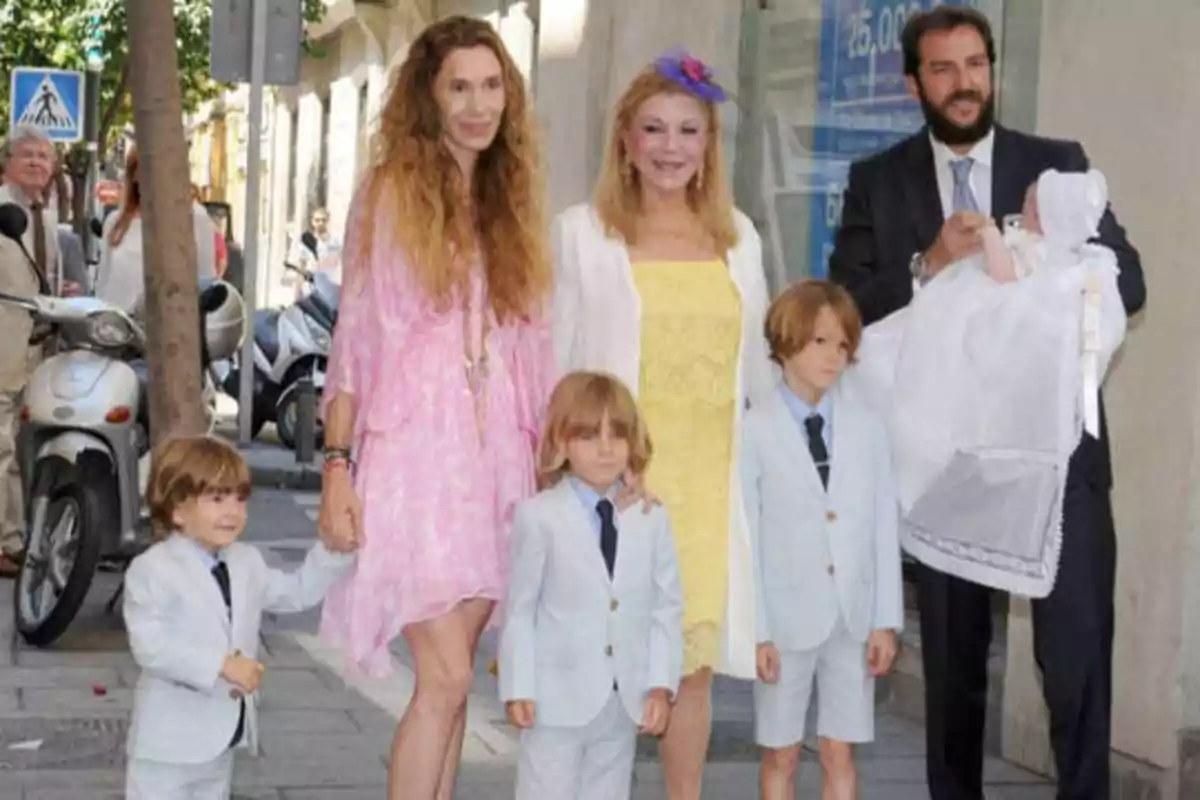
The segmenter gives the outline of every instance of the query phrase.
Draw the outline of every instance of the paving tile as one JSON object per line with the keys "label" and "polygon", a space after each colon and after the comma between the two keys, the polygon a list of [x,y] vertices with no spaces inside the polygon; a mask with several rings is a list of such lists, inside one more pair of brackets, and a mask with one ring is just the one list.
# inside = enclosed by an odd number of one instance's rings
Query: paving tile
{"label": "paving tile", "polygon": [[21,785],[26,793],[26,797],[38,797],[35,791],[44,793],[57,792],[73,800],[90,800],[94,797],[123,790],[125,780],[125,772],[123,768],[106,770],[51,770],[7,771],[2,774],[3,783],[6,789]]}
{"label": "paving tile", "polygon": [[89,688],[99,685],[111,688],[121,686],[119,670],[108,667],[56,666],[31,667],[25,666],[13,666],[0,669],[0,690],[47,688]]}
{"label": "paving tile", "polygon": [[20,690],[22,709],[31,712],[73,710],[78,716],[87,716],[97,709],[117,709],[129,712],[132,708],[133,690],[120,688],[108,689],[104,695],[95,694],[92,689],[64,688],[35,688]]}
{"label": "paving tile", "polygon": [[[24,800],[81,800],[76,790],[68,789],[48,789],[31,787],[25,791]],[[94,790],[87,796],[87,800],[124,800],[125,794],[123,789],[115,789],[107,790],[100,789]],[[0,800],[4,799],[6,795],[0,794]]]}
{"label": "paving tile", "polygon": [[260,731],[264,739],[279,733],[294,733],[299,732],[319,734],[326,733],[353,733],[361,730],[350,714],[358,712],[297,709],[266,709],[260,711],[259,718]]}
{"label": "paving tile", "polygon": [[341,755],[326,753],[311,753],[253,759],[249,758],[239,759],[235,767],[235,785],[244,788],[308,789],[325,787],[342,788],[373,787],[386,783],[386,769],[383,761],[378,755],[364,752]]}
{"label": "paving tile", "polygon": [[329,787],[302,789],[286,789],[282,791],[282,800],[379,800],[386,797],[387,786],[385,782],[374,785],[351,788],[343,788]]}
{"label": "paving tile", "polygon": [[984,764],[984,781],[988,784],[1033,784],[1046,783],[1048,779],[1042,776],[1024,769],[1018,766],[994,757],[986,757]]}
{"label": "paving tile", "polygon": [[128,651],[38,650],[30,649],[19,649],[16,655],[16,664],[25,667],[73,667],[86,668],[109,667],[136,667],[136,663]]}
{"label": "paving tile", "polygon": [[321,677],[311,670],[282,669],[278,670],[268,670],[264,677],[261,692],[261,709],[305,709],[346,710],[358,708],[372,708],[371,702],[350,689],[331,689]]}
{"label": "paving tile", "polygon": [[338,759],[360,757],[366,754],[378,756],[382,754],[378,746],[379,738],[359,732],[346,733],[312,732],[297,732],[277,733],[261,742],[262,758],[268,762],[278,759],[297,759],[309,757],[330,758]]}

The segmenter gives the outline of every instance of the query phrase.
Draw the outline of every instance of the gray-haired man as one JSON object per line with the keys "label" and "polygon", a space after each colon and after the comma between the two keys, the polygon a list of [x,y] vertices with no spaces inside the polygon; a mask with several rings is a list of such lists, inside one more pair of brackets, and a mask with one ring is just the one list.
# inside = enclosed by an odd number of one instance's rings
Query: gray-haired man
{"label": "gray-haired man", "polygon": [[[41,358],[42,348],[28,345],[33,323],[26,312],[0,306],[0,577],[13,577],[18,572],[23,547],[24,513],[15,444],[19,417],[19,399],[33,368]],[[71,294],[78,292],[78,286],[61,279],[56,210],[45,202],[46,190],[55,168],[55,152],[50,140],[40,128],[21,125],[13,128],[5,142],[3,183],[0,187],[0,204],[15,203],[26,210],[30,220],[23,238],[26,249],[53,291]],[[18,246],[6,238],[0,236],[0,292],[28,296],[39,293],[40,279]]]}

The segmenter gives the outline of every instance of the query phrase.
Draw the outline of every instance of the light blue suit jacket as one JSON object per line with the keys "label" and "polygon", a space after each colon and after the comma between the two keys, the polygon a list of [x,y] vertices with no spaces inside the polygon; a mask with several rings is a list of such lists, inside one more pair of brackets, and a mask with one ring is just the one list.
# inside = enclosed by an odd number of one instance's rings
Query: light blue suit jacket
{"label": "light blue suit jacket", "polygon": [[[213,559],[192,542],[176,533],[135,558],[126,574],[123,611],[133,655],[141,670],[137,685],[127,750],[129,757],[179,764],[209,762],[225,752],[236,730],[241,701],[230,694],[234,687],[219,676],[225,657],[236,648],[251,659],[258,657],[262,613],[294,613],[320,604],[328,589],[354,565],[353,554],[333,554],[317,543],[298,570],[286,572],[268,567],[257,547],[239,542],[227,548],[222,555],[230,574],[232,614],[227,611],[219,586],[211,572]],[[257,741],[256,704],[254,695],[247,697],[246,742],[254,751]]]}
{"label": "light blue suit jacket", "polygon": [[898,540],[899,509],[885,424],[846,384],[845,378],[831,390],[835,426],[832,438],[830,484],[826,492],[809,451],[805,434],[778,391],[748,412],[742,464],[756,575],[759,643],[771,641],[781,650],[794,651],[816,648],[828,638],[841,614],[852,636],[865,641],[873,629],[902,629],[903,611],[900,550]]}
{"label": "light blue suit jacket", "polygon": [[682,633],[683,601],[672,534],[666,510],[659,507],[646,514],[639,503],[617,516],[618,542],[613,580],[609,578],[597,537],[577,494],[566,480],[518,505],[513,526],[509,584],[499,656],[500,699],[535,701],[537,726],[580,727],[594,719],[611,697],[615,681],[625,710],[639,724],[648,690],[661,687],[674,694],[680,681],[683,654]]}

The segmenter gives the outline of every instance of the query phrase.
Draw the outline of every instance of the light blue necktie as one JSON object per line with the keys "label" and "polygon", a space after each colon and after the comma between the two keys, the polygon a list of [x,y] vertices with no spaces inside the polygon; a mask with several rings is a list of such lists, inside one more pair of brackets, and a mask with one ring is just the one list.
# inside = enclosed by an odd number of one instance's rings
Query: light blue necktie
{"label": "light blue necktie", "polygon": [[969,177],[974,163],[974,158],[967,157],[951,161],[950,165],[953,175],[952,212],[970,211],[978,213],[980,210],[969,181]]}

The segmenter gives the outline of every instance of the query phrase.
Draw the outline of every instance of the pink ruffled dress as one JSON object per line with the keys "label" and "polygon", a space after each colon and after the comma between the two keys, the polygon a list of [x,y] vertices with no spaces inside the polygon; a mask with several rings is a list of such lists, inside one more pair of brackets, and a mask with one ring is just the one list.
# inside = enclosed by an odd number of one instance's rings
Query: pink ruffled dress
{"label": "pink ruffled dress", "polygon": [[322,637],[344,650],[352,668],[377,677],[391,673],[389,645],[406,625],[440,616],[465,599],[484,598],[502,603],[507,585],[510,524],[515,503],[535,493],[534,453],[544,411],[556,373],[548,319],[499,325],[491,316],[487,344],[489,357],[483,438],[479,434],[475,398],[468,384],[465,353],[477,353],[482,330],[483,280],[477,271],[471,285],[472,300],[442,311],[434,308],[412,281],[405,254],[386,221],[396,215],[378,206],[369,265],[359,259],[365,192],[361,187],[351,208],[344,251],[344,284],[324,395],[349,394],[356,396],[356,489],[363,506],[363,541],[354,570],[327,595],[321,627]]}

